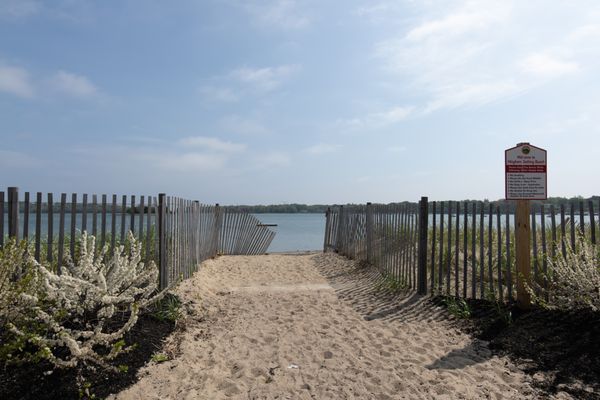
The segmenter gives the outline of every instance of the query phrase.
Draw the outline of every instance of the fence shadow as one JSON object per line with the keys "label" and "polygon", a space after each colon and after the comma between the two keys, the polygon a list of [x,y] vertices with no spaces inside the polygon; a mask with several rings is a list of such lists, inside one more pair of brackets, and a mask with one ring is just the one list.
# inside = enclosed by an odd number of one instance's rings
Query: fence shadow
{"label": "fence shadow", "polygon": [[385,278],[377,268],[331,253],[313,255],[314,263],[319,272],[324,276],[335,291],[338,297],[349,304],[367,321],[378,320],[406,322],[417,321],[441,321],[450,319],[448,314],[439,306],[431,302],[429,296],[418,295],[415,290],[405,289],[400,291],[391,289],[387,287]]}
{"label": "fence shadow", "polygon": [[461,369],[473,365],[481,363],[492,357],[492,352],[480,341],[476,340],[471,342],[462,348],[453,350],[426,366],[427,369],[446,370]]}

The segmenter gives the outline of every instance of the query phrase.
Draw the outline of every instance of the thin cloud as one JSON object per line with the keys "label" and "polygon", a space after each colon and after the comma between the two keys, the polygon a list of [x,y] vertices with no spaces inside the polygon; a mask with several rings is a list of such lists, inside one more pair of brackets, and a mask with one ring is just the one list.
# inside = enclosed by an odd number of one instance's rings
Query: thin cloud
{"label": "thin cloud", "polygon": [[404,146],[392,146],[387,148],[387,151],[394,153],[400,153],[405,151],[408,149]]}
{"label": "thin cloud", "polygon": [[553,78],[568,74],[576,73],[580,68],[576,62],[561,60],[561,59],[547,54],[537,53],[538,54],[533,54],[524,59],[519,65],[522,71],[535,76],[545,78]]}
{"label": "thin cloud", "polygon": [[480,106],[523,93],[528,90],[509,78],[508,80],[496,82],[466,83],[461,83],[453,84],[440,88],[436,90],[434,99],[427,104],[421,112],[425,114],[442,109],[449,109],[473,105]]}
{"label": "thin cloud", "polygon": [[253,163],[256,168],[261,169],[277,168],[282,167],[287,167],[291,165],[292,160],[289,154],[285,152],[277,151],[272,151],[255,157]]}
{"label": "thin cloud", "polygon": [[[382,61],[382,70],[394,81],[399,80],[422,104],[415,107],[412,114],[423,115],[439,110],[463,107],[477,107],[523,95],[552,80],[579,73],[585,69],[584,58],[588,64],[595,61],[600,46],[591,46],[600,32],[597,25],[585,23],[585,15],[581,15],[582,22],[580,26],[563,28],[559,38],[550,44],[548,38],[522,22],[535,17],[531,9],[517,2],[509,1],[491,1],[484,6],[478,2],[467,1],[443,11],[429,3],[420,4],[424,15],[436,14],[436,17],[424,19],[396,34],[377,43],[374,48],[374,57]],[[559,14],[560,6],[552,11]]]}
{"label": "thin cloud", "polygon": [[246,144],[234,143],[230,141],[225,141],[214,137],[194,136],[184,138],[178,141],[180,145],[188,147],[196,147],[208,151],[226,153],[235,153],[244,151],[246,148]]}
{"label": "thin cloud", "polygon": [[295,30],[307,27],[312,22],[307,13],[300,9],[299,2],[292,0],[273,0],[275,1],[244,2],[244,9],[254,18],[254,22],[259,25],[266,28],[277,28],[287,30]]}
{"label": "thin cloud", "polygon": [[0,150],[0,166],[8,168],[29,168],[38,166],[41,164],[39,159],[32,156],[28,154],[22,152],[12,151]]}
{"label": "thin cloud", "polygon": [[295,65],[283,65],[275,67],[256,68],[244,67],[233,70],[230,74],[231,78],[238,82],[252,87],[261,91],[269,92],[275,89],[281,85],[285,81],[295,72],[300,68]]}
{"label": "thin cloud", "polygon": [[334,153],[340,150],[342,147],[341,145],[333,144],[322,143],[318,143],[305,149],[304,151],[309,154],[312,155],[320,155]]}
{"label": "thin cloud", "polygon": [[410,41],[421,41],[429,38],[442,36],[446,37],[450,35],[454,36],[472,32],[477,30],[481,30],[487,28],[488,24],[498,20],[500,16],[489,12],[482,11],[461,12],[448,15],[440,19],[428,21],[410,30],[406,35],[406,39]]}
{"label": "thin cloud", "polygon": [[415,108],[411,106],[399,106],[391,108],[382,111],[370,113],[363,117],[358,117],[349,119],[341,120],[341,124],[347,128],[355,130],[370,130],[383,128],[400,122],[411,116],[414,112]]}
{"label": "thin cloud", "polygon": [[30,79],[29,74],[25,69],[17,67],[0,64],[0,92],[4,92],[24,98],[29,98],[34,97],[35,91]]}
{"label": "thin cloud", "polygon": [[0,0],[0,17],[17,18],[22,18],[27,17],[31,15],[37,14],[42,8],[41,4],[37,1],[25,0]]}
{"label": "thin cloud", "polygon": [[96,87],[87,77],[60,70],[51,78],[52,86],[57,90],[68,95],[78,97],[90,97],[94,96],[98,93],[98,89]]}
{"label": "thin cloud", "polygon": [[222,119],[220,125],[225,131],[234,133],[239,135],[256,137],[257,136],[264,136],[270,134],[270,130],[260,123],[256,121],[251,119],[245,118],[235,115],[231,115]]}
{"label": "thin cloud", "polygon": [[221,169],[225,166],[227,159],[225,156],[218,154],[209,154],[190,152],[191,153],[177,154],[173,154],[169,156],[162,156],[157,158],[159,166],[167,170],[182,172],[193,172],[212,171]]}
{"label": "thin cloud", "polygon": [[218,102],[222,102],[227,103],[236,102],[240,99],[240,95],[230,88],[226,87],[205,86],[200,89],[200,93],[209,100]]}

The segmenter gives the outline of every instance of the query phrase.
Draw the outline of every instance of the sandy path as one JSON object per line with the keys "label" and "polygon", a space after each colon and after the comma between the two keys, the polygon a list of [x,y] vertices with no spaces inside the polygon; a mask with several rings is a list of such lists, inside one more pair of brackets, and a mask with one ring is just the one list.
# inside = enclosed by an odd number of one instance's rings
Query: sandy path
{"label": "sandy path", "polygon": [[493,356],[482,342],[474,341],[450,326],[443,313],[418,297],[394,298],[373,295],[373,274],[334,254],[223,257],[205,262],[200,271],[177,289],[191,311],[176,358],[160,364],[151,364],[140,371],[140,381],[114,398],[123,399],[384,399],[508,399],[535,398],[526,377],[506,359]]}

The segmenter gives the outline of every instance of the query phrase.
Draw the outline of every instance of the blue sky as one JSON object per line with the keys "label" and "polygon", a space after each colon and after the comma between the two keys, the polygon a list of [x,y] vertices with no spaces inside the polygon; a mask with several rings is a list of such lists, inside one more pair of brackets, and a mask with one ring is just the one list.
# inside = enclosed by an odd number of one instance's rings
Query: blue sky
{"label": "blue sky", "polygon": [[504,149],[526,140],[547,150],[549,196],[599,195],[600,125],[600,5],[599,1],[311,1],[276,0],[252,1],[74,1],[0,0],[0,183],[31,191],[143,194],[167,193],[220,204],[387,202],[419,199],[423,194],[433,199],[498,199],[504,196]]}

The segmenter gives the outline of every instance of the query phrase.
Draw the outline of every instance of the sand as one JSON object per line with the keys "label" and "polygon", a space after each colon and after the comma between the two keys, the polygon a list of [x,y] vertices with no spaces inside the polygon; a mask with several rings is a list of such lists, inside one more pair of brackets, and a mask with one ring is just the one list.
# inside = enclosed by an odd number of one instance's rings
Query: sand
{"label": "sand", "polygon": [[261,256],[229,256],[206,261],[195,275],[181,284],[176,290],[186,304],[188,312],[183,329],[165,345],[173,358],[167,362],[149,364],[140,370],[137,384],[110,398],[117,399],[469,399],[526,399],[537,398],[526,376],[507,359],[492,355],[485,342],[473,339],[452,327],[447,314],[422,297],[411,294],[396,296],[382,294],[376,273],[334,254],[275,255]]}

